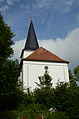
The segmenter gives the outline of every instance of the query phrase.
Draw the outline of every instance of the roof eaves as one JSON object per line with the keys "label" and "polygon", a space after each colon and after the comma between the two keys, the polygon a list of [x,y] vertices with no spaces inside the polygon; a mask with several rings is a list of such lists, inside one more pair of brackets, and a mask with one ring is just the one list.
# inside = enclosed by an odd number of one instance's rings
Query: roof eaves
{"label": "roof eaves", "polygon": [[69,64],[69,61],[56,61],[52,60],[54,61],[48,60],[39,60],[29,59],[25,59],[25,58],[21,60],[26,61],[33,61],[40,62],[38,61],[43,62],[52,62],[61,63],[65,63]]}

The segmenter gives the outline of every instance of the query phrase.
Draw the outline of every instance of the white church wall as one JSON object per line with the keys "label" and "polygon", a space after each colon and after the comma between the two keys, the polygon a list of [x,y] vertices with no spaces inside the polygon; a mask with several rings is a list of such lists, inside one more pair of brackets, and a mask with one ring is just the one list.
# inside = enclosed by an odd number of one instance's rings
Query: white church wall
{"label": "white church wall", "polygon": [[32,61],[34,62],[30,61],[23,61],[23,79],[24,87],[25,89],[29,88],[33,91],[34,88],[37,87],[36,83],[34,82],[38,82],[39,84],[39,81],[38,76],[42,76],[43,75],[45,71],[44,67],[47,66],[48,66],[49,75],[53,78],[52,81],[54,88],[59,80],[59,82],[68,82],[69,80],[68,70],[68,66],[67,63],[55,63],[51,62],[53,63],[49,62],[38,62],[34,61],[36,62]]}
{"label": "white church wall", "polygon": [[23,56],[23,58],[25,58],[30,55],[35,51],[31,50],[33,51],[30,50],[26,51],[28,52],[24,51]]}

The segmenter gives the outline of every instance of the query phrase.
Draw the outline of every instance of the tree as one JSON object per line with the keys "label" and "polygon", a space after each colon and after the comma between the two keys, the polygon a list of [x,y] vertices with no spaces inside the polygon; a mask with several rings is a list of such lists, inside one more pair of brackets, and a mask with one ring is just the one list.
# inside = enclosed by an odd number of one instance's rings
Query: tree
{"label": "tree", "polygon": [[21,86],[21,82],[18,78],[21,70],[19,64],[17,60],[14,61],[9,59],[9,56],[10,58],[13,54],[13,50],[11,46],[13,45],[13,43],[12,39],[14,35],[11,31],[11,28],[7,25],[3,19],[3,18],[0,14],[0,110],[9,110],[17,108],[18,105],[22,100],[24,94],[20,87]]}
{"label": "tree", "polygon": [[43,105],[43,107],[49,109],[52,105],[53,107],[52,102],[53,100],[52,99],[53,95],[52,86],[51,80],[52,82],[52,78],[49,74],[47,65],[46,67],[45,65],[45,72],[43,76],[39,76],[38,79],[39,77],[39,83],[36,83],[38,87],[39,87],[41,88],[36,88],[34,91],[34,102],[38,104]]}
{"label": "tree", "polygon": [[79,82],[79,66],[77,66],[74,70],[74,75],[77,81]]}
{"label": "tree", "polygon": [[68,115],[69,115],[70,119],[79,119],[79,86],[77,85],[71,85],[70,88],[70,99],[71,107],[70,105],[67,111]]}
{"label": "tree", "polygon": [[70,82],[73,82],[74,81],[74,77],[70,69],[69,71],[69,78]]}
{"label": "tree", "polygon": [[57,86],[53,91],[54,95],[53,98],[54,106],[58,112],[64,112],[68,115],[69,119],[79,119],[79,100],[78,102],[79,98],[79,88],[76,84],[75,86],[73,82],[72,85],[71,85],[67,83],[61,83],[57,85]]}
{"label": "tree", "polygon": [[76,81],[77,81],[74,75],[71,71],[70,69],[69,72],[69,77],[70,85],[76,85]]}
{"label": "tree", "polygon": [[[11,48],[11,45],[13,45],[14,44],[13,41],[11,40],[14,36],[13,32],[11,32],[11,28],[4,21],[3,17],[2,17],[2,15],[0,15],[0,60],[2,59],[7,59],[8,57],[11,57],[13,53],[13,49]],[[1,61],[0,62],[1,62]]]}
{"label": "tree", "polygon": [[54,93],[54,98],[53,96],[54,100],[54,106],[58,112],[59,111],[65,112],[70,104],[69,100],[70,98],[70,92],[69,85],[66,83],[61,83],[63,82],[59,83],[53,91]]}
{"label": "tree", "polygon": [[45,72],[43,76],[42,76],[37,77],[39,78],[39,82],[41,83],[36,83],[38,87],[39,86],[41,88],[45,88],[48,89],[46,88],[50,89],[52,86],[52,82],[51,84],[52,79],[49,74],[48,69],[47,65],[46,67],[45,65]]}
{"label": "tree", "polygon": [[18,97],[19,93],[20,95],[22,91],[20,88],[21,84],[19,79],[18,78],[20,72],[20,68],[18,62],[16,61],[7,60],[2,64],[0,74],[0,110],[4,110],[11,109],[17,107],[18,98],[19,100],[21,99],[19,98]]}
{"label": "tree", "polygon": [[34,100],[35,104],[38,104],[42,106],[42,109],[45,109],[46,107],[47,110],[52,107],[53,107],[53,100],[54,94],[53,96],[54,92],[53,94],[53,89],[50,89],[46,88],[48,89],[44,88],[38,89],[40,88],[34,90]]}

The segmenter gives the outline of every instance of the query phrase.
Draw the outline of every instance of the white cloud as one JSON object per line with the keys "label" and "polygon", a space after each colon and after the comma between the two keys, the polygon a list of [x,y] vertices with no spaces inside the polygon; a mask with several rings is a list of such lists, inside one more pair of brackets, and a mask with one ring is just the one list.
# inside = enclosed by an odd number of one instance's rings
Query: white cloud
{"label": "white cloud", "polygon": [[[75,29],[69,33],[68,34],[66,38],[64,39],[59,38],[55,39],[41,40],[39,40],[40,46],[44,47],[50,51],[58,56],[61,56],[59,57],[66,59],[64,60],[69,60],[70,62],[70,67],[71,69],[78,65],[79,65],[79,54],[78,56],[79,52],[79,28],[77,28]],[[21,41],[16,41],[14,47],[13,45],[14,53],[15,53],[13,58],[16,59],[14,58],[20,59],[21,50],[22,50],[24,46],[25,40],[19,40]]]}
{"label": "white cloud", "polygon": [[65,12],[68,12],[71,8],[73,4],[74,0],[67,0],[65,4],[66,5]]}
{"label": "white cloud", "polygon": [[78,56],[79,48],[79,28],[76,29],[69,33],[65,39],[60,39],[60,38],[55,40],[49,39],[51,40],[46,40],[40,41],[40,44],[49,50],[62,58],[66,59],[64,60],[69,60],[70,62],[70,67],[71,69],[75,67],[77,65],[79,65],[79,54]]}
{"label": "white cloud", "polygon": [[10,5],[14,5],[14,0],[6,0],[7,4]]}
{"label": "white cloud", "polygon": [[[30,2],[27,4],[24,2],[23,2],[19,5],[23,8],[30,9],[40,9],[45,8],[45,9],[49,8],[50,10],[50,7],[53,11],[53,9],[57,11],[66,12],[68,12],[71,8],[73,4],[73,2],[76,0],[35,0],[34,2]],[[12,6],[13,6],[17,3],[20,3],[22,1],[20,0],[0,0],[0,2],[5,2],[5,5]]]}
{"label": "white cloud", "polygon": [[0,0],[0,3],[4,3],[4,5],[0,7],[0,11],[3,12],[1,11],[5,11],[9,10],[10,7],[8,7],[15,4],[13,3],[17,1],[15,0]]}
{"label": "white cloud", "polygon": [[39,9],[44,8],[46,9],[47,8],[51,9],[50,8],[53,10],[53,9],[57,11],[66,12],[66,13],[69,12],[75,0],[37,0],[33,3],[31,3],[32,7],[37,9],[41,8]]}
{"label": "white cloud", "polygon": [[14,50],[14,54],[13,59],[19,59],[20,61],[20,58],[21,52],[24,47],[25,42],[25,38],[24,40],[20,40],[15,42],[15,43],[12,47]]}
{"label": "white cloud", "polygon": [[48,8],[53,4],[53,0],[36,0],[35,7],[41,8],[45,8],[43,7]]}
{"label": "white cloud", "polygon": [[10,6],[12,6],[17,2],[20,0],[0,0],[0,3],[3,3],[3,6],[0,7],[0,11],[2,12],[8,10],[9,10]]}
{"label": "white cloud", "polygon": [[6,5],[4,5],[4,6],[0,8],[0,11],[4,11],[9,9],[10,8]]}
{"label": "white cloud", "polygon": [[6,0],[6,3],[9,5],[14,5],[16,3],[20,2],[22,0]]}

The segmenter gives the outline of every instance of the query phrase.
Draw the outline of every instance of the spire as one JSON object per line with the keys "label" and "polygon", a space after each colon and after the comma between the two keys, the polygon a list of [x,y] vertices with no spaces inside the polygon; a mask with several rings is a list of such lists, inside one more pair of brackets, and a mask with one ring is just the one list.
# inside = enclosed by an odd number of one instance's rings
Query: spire
{"label": "spire", "polygon": [[28,32],[27,39],[27,40],[25,44],[24,50],[35,50],[39,48],[39,46],[35,32],[32,20],[31,20]]}

